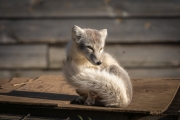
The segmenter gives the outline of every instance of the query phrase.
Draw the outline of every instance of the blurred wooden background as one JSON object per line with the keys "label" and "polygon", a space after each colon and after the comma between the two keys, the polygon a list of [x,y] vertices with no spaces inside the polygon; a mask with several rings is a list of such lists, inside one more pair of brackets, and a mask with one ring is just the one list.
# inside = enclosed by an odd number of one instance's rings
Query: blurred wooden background
{"label": "blurred wooden background", "polygon": [[65,55],[65,47],[67,43],[71,38],[71,29],[73,25],[77,25],[83,28],[108,29],[108,34],[105,51],[107,51],[120,61],[121,65],[126,68],[132,78],[172,77],[180,77],[180,0],[0,0],[0,78],[25,77],[37,77],[46,74],[61,74],[62,61]]}

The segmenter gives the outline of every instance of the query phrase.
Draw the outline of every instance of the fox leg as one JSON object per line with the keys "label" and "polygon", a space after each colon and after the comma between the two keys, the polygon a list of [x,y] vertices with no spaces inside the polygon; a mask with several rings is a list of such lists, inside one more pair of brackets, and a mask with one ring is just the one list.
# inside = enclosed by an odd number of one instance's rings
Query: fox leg
{"label": "fox leg", "polygon": [[81,91],[84,91],[80,89],[76,89],[76,93],[80,95],[79,97],[74,100],[73,100],[69,103],[74,104],[84,104],[84,103],[87,98],[87,93]]}
{"label": "fox leg", "polygon": [[93,92],[88,92],[88,96],[84,104],[90,106],[94,105],[95,104],[95,100],[97,96],[97,94]]}

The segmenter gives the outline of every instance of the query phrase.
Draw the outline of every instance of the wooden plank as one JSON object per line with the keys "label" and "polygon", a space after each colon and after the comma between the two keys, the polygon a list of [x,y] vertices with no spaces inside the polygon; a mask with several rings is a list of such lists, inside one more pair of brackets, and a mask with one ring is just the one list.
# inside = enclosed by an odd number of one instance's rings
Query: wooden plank
{"label": "wooden plank", "polygon": [[[40,76],[45,75],[58,75],[62,74],[62,71],[58,69],[56,70],[52,69],[46,70],[38,69],[40,70],[36,69],[27,69],[25,70],[0,70],[0,81],[1,79],[5,79],[9,78],[10,79],[16,77],[27,77],[34,78],[34,79]],[[8,74],[8,76],[5,75]]]}
{"label": "wooden plank", "polygon": [[87,28],[102,29],[107,28],[108,32],[107,43],[151,43],[176,42],[180,42],[180,19],[124,19],[80,19],[55,19],[51,20],[47,19],[39,20],[0,20],[0,43],[37,43],[41,42],[52,43],[63,43],[68,41],[71,37],[71,30],[73,25],[78,25],[83,28]]}
{"label": "wooden plank", "polygon": [[[151,111],[151,114],[160,114],[167,109],[169,105],[172,101],[176,93],[178,88],[179,88],[179,83],[180,83],[179,79],[172,80],[164,79],[165,80],[161,79],[142,79],[140,80],[133,80],[132,82],[134,91],[133,96],[132,102],[129,107],[129,108],[133,107],[134,108],[138,107],[138,104],[141,104],[142,106],[146,106],[147,102],[146,100],[149,100],[148,105],[149,106],[144,108],[144,109],[148,110],[148,107],[149,107],[153,110],[149,110]],[[168,91],[167,89],[172,88],[174,86],[175,88],[171,94],[169,90]],[[164,94],[165,92],[167,96],[162,95]],[[133,101],[136,100],[138,101]],[[164,100],[166,101],[163,101]]]}
{"label": "wooden plank", "polygon": [[6,102],[12,102],[16,103],[21,104],[21,102],[28,105],[31,103],[38,104],[47,103],[58,104],[58,108],[60,109],[77,110],[87,110],[113,112],[124,112],[122,111],[131,112],[138,112],[142,111],[146,112],[148,111],[152,114],[161,114],[168,107],[176,93],[179,86],[180,80],[178,79],[138,79],[132,80],[134,92],[132,93],[134,94],[132,102],[127,108],[123,109],[119,108],[115,108],[99,107],[93,106],[75,105],[69,104],[69,100],[73,99],[77,94],[73,91],[75,90],[64,81],[62,76],[42,76],[35,80],[29,81],[23,86],[11,92],[4,93],[0,92],[0,101],[1,103]]}
{"label": "wooden plank", "polygon": [[176,16],[180,16],[180,10],[179,5],[180,7],[180,1],[178,0],[157,0],[159,1],[153,0],[120,0],[122,1],[116,0],[91,0],[91,3],[87,0],[79,0],[74,2],[73,0],[67,0],[69,1],[63,0],[59,1],[59,0],[27,0],[7,0],[9,1],[0,0],[0,17],[16,17],[14,18],[21,17],[31,17],[29,18],[36,17],[89,17],[138,17],[151,16],[162,17],[166,16],[167,17]]}
{"label": "wooden plank", "polygon": [[5,46],[1,45],[0,48],[0,68],[16,68],[14,69],[21,68],[46,68],[47,66],[47,59],[46,61],[47,53],[47,46],[45,45],[7,45]]}
{"label": "wooden plank", "polygon": [[1,87],[0,92],[3,93],[10,92],[19,88],[26,84],[28,84],[26,83],[33,80],[29,78],[14,78],[7,83],[3,85],[1,85]]}
{"label": "wooden plank", "polygon": [[[125,68],[129,74],[131,78],[139,78],[137,79],[142,78],[140,79],[145,78],[180,78],[180,68]],[[38,76],[45,75],[58,75],[62,74],[62,70],[55,70],[49,69],[51,70],[16,70],[6,71],[7,73],[8,71],[11,76],[10,77],[6,77],[6,79],[16,77],[26,77],[37,78]],[[0,72],[0,74],[5,71],[1,70]],[[2,77],[1,75],[0,77]]]}
{"label": "wooden plank", "polygon": [[14,77],[11,76],[11,72],[7,70],[0,70],[0,79],[5,79],[10,78],[10,79]]}
{"label": "wooden plank", "polygon": [[2,88],[1,85],[3,85],[9,82],[11,80],[8,78],[0,78],[0,90]]}
{"label": "wooden plank", "polygon": [[[69,104],[69,102],[72,98],[73,99],[77,98],[77,95],[73,87],[71,87],[64,81],[62,76],[60,75],[44,75],[46,76],[42,76],[36,79],[29,79],[25,81],[24,80],[26,79],[22,79],[20,78],[12,83],[6,84],[2,86],[2,89],[0,89],[0,96],[4,96],[5,97],[0,97],[0,101],[7,101],[20,104],[22,102],[23,104],[27,104],[27,101],[29,105],[38,105],[45,106],[43,105],[52,106],[56,107],[54,105],[58,106],[58,104]],[[14,84],[22,84],[20,83],[25,83],[25,84],[18,86],[14,86]],[[52,78],[53,76],[53,80]]]}
{"label": "wooden plank", "polygon": [[14,120],[19,120],[23,117],[19,115],[6,115],[1,113],[0,115],[0,119],[5,120],[9,119]]}
{"label": "wooden plank", "polygon": [[[165,114],[175,115],[178,116],[179,115],[180,105],[180,86],[179,89],[177,91],[176,95],[175,95],[173,100],[164,113]],[[177,112],[174,112],[175,111]]]}
{"label": "wooden plank", "polygon": [[147,68],[141,68],[137,69],[127,69],[127,71],[129,74],[131,78],[139,78],[143,79],[148,78],[180,78],[180,73],[179,75],[180,71],[180,68],[158,68],[160,69],[154,68],[151,69]]}
{"label": "wooden plank", "polygon": [[111,46],[107,46],[107,52],[111,53],[122,65],[122,66],[129,67],[179,67],[180,65],[180,61],[179,63],[180,57],[180,46],[178,45],[115,45]]}
{"label": "wooden plank", "polygon": [[[32,91],[37,92],[54,93],[58,93],[70,95],[77,95],[75,91],[74,92],[74,88],[68,85],[64,79],[65,78],[61,75],[44,75],[39,77],[29,84],[27,84],[18,89],[20,91]],[[28,90],[27,88],[28,86]]]}
{"label": "wooden plank", "polygon": [[50,120],[54,119],[52,120],[71,120],[69,119],[68,118],[67,116],[67,119],[63,119],[56,117],[57,118],[51,117],[47,117],[45,114],[42,118],[42,116],[40,117],[36,115],[37,116],[33,116],[30,114],[22,115],[22,114],[18,109],[19,113],[17,114],[3,114],[1,113],[0,115],[0,119],[3,120],[34,120],[32,119],[39,120],[47,120],[52,119]]}
{"label": "wooden plank", "polygon": [[[105,51],[109,53],[120,62],[121,65],[125,67],[131,67],[135,68],[140,67],[178,67],[180,66],[180,61],[179,63],[180,57],[180,45],[106,45],[105,47]],[[50,67],[53,68],[61,68],[62,66],[62,62],[65,57],[65,47],[63,46],[51,46],[50,49]]]}
{"label": "wooden plank", "polygon": [[50,68],[54,68],[53,69],[55,68],[60,69],[58,68],[62,68],[63,62],[63,61],[65,58],[65,53],[66,55],[65,50],[66,48],[63,46],[53,46],[55,47],[50,47],[49,50],[50,55],[49,53],[50,64]]}

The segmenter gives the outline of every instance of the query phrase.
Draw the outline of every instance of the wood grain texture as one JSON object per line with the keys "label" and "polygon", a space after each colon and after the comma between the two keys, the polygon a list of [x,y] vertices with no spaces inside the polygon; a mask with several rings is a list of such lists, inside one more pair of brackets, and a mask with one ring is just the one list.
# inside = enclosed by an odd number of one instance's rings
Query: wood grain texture
{"label": "wood grain texture", "polygon": [[65,58],[65,53],[66,55],[65,50],[66,48],[63,46],[61,46],[57,47],[59,46],[55,46],[53,47],[49,47],[49,62],[50,68],[54,69],[55,68],[60,69],[58,68],[62,68],[63,62],[63,61]]}
{"label": "wood grain texture", "polygon": [[2,88],[1,84],[2,85],[3,85],[9,82],[11,79],[7,77],[8,78],[0,78],[0,88],[1,90]]}
{"label": "wood grain texture", "polygon": [[[34,104],[38,105],[43,105],[47,104],[51,105],[55,105],[57,106],[63,104],[69,104],[69,101],[78,97],[73,87],[72,87],[65,82],[63,77],[59,75],[54,76],[54,75],[46,75],[33,79],[29,79],[27,80],[23,78],[16,79],[18,78],[13,78],[14,81],[15,79],[17,80],[12,83],[11,82],[2,86],[2,89],[0,89],[0,101],[7,101],[21,104],[21,102],[26,104],[27,103],[31,104],[29,105],[34,105]],[[25,84],[17,86],[14,86],[14,82],[16,84],[26,83]]]}
{"label": "wood grain texture", "polygon": [[63,43],[68,41],[71,37],[71,30],[73,25],[77,25],[83,28],[104,29],[105,27],[108,31],[107,43],[156,43],[163,42],[180,42],[180,19],[58,19],[50,20],[44,19],[42,20],[0,20],[0,43],[56,43]]}
{"label": "wood grain texture", "polygon": [[153,69],[145,68],[140,68],[138,69],[127,69],[127,73],[128,72],[130,77],[133,78],[138,78],[136,79],[142,78],[140,79],[153,78],[180,78],[180,73],[179,75],[180,71],[180,68],[158,68],[160,69],[152,68]]}
{"label": "wood grain texture", "polygon": [[26,84],[29,80],[32,80],[29,78],[12,78],[9,82],[3,85],[1,85],[0,93],[3,93],[10,92],[19,88]]}
{"label": "wood grain texture", "polygon": [[[122,66],[127,67],[137,68],[140,67],[156,67],[154,68],[163,67],[179,67],[180,65],[180,45],[106,45],[105,47],[105,51],[112,55]],[[62,62],[65,57],[65,48],[61,46],[57,46],[53,47],[54,46],[50,47],[50,64],[51,68],[61,68],[62,66]]]}
{"label": "wood grain texture", "polygon": [[[138,79],[132,80],[134,91],[134,95],[133,99],[131,103],[128,107],[124,109],[120,108],[115,108],[99,107],[95,106],[75,105],[69,104],[69,101],[77,97],[77,95],[72,87],[67,84],[62,76],[48,76],[46,75],[30,81],[27,81],[25,85],[18,88],[12,91],[8,92],[6,92],[3,90],[0,91],[0,103],[7,102],[11,103],[15,103],[27,105],[34,104],[39,104],[37,103],[44,105],[41,103],[54,104],[58,104],[58,109],[66,109],[70,110],[74,109],[79,110],[92,110],[96,111],[96,110],[100,111],[119,112],[125,111],[130,112],[138,112],[142,111],[146,112],[148,111],[152,114],[157,114],[161,113],[165,110],[166,110],[176,93],[180,83],[179,79]],[[18,81],[21,83],[20,79]],[[173,111],[176,112],[178,111]]]}
{"label": "wood grain texture", "polygon": [[[164,113],[166,114],[177,115],[178,116],[179,115],[180,105],[180,99],[179,101],[180,95],[180,86],[179,89],[178,88],[177,93],[174,97],[174,98],[172,102]],[[178,111],[174,113],[172,111]]]}
{"label": "wood grain texture", "polygon": [[0,17],[16,17],[14,18],[21,17],[31,17],[29,18],[38,17],[142,17],[151,16],[160,17],[169,16],[167,17],[176,16],[180,16],[180,10],[179,5],[180,7],[180,1],[178,0],[170,0],[172,1],[166,0],[134,0],[120,0],[122,1],[116,0],[91,0],[91,3],[87,0],[80,0],[76,1],[72,0],[60,0],[62,1],[56,0],[7,0],[9,1],[0,0]]}
{"label": "wood grain texture", "polygon": [[47,67],[47,46],[45,45],[9,45],[3,46],[4,45],[0,46],[0,68],[11,68],[9,69],[15,68],[13,69],[22,68],[40,68],[42,69]]}
{"label": "wood grain texture", "polygon": [[62,71],[60,70],[55,70],[51,69],[47,70],[37,69],[27,69],[25,70],[0,70],[0,80],[7,79],[7,78],[11,79],[15,77],[29,77],[34,79],[40,76],[45,75],[58,75],[62,74]]}
{"label": "wood grain texture", "polygon": [[[149,108],[153,109],[151,110],[151,114],[158,114],[164,111],[168,108],[169,104],[168,101],[171,103],[179,87],[180,82],[179,79],[159,79],[143,79],[139,80],[132,80],[132,82],[134,90],[132,102],[129,107],[130,108],[138,108],[138,105],[140,104],[139,108],[140,107],[145,106],[148,104],[148,106],[144,108],[144,109],[148,110]],[[166,89],[172,89],[171,93],[169,90],[168,90]],[[150,101],[147,103],[146,99],[147,100]],[[177,112],[177,110],[173,111],[176,112]],[[175,89],[172,88],[174,87]],[[165,94],[167,95],[162,95]],[[157,103],[158,101],[158,105]],[[158,110],[159,108],[159,112]]]}
{"label": "wood grain texture", "polygon": [[[47,117],[46,115],[46,118],[44,114],[43,118],[41,115],[41,117],[37,116],[33,116],[30,114],[23,115],[15,114],[2,114],[1,112],[0,117],[1,119],[4,120],[21,120],[26,119],[31,120],[35,119],[36,120],[47,120],[51,119],[56,120],[65,120],[65,119],[57,117],[55,117],[55,118],[51,116],[52,117]],[[68,120],[69,117],[67,117],[67,120]],[[20,113],[20,112],[18,109],[19,113]]]}
{"label": "wood grain texture", "polygon": [[112,46],[108,46],[106,47],[106,51],[113,55],[120,63],[122,66],[129,67],[135,67],[133,68],[140,67],[156,67],[154,68],[163,67],[179,67],[180,65],[180,46],[178,45],[116,45]]}

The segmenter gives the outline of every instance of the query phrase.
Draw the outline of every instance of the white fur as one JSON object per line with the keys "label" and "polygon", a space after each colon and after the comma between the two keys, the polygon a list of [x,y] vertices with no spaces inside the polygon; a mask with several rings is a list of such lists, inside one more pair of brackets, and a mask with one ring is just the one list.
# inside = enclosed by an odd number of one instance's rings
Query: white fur
{"label": "white fur", "polygon": [[[73,40],[70,40],[67,47],[67,52],[66,59],[64,62],[64,66],[63,71],[66,78],[66,81],[73,86],[81,90],[86,93],[91,97],[86,98],[85,105],[87,101],[87,105],[91,105],[91,101],[94,105],[94,100],[89,94],[91,92],[95,92],[99,98],[100,97],[101,97],[106,106],[125,107],[129,105],[131,101],[132,97],[132,87],[130,79],[127,73],[118,63],[115,59],[108,54],[103,52],[103,50],[99,51],[100,47],[98,48],[94,48],[94,53],[98,51],[101,54],[97,54],[96,57],[101,57],[102,61],[102,65],[94,65],[87,59],[88,54],[82,54],[81,51],[86,51],[87,52],[85,49],[78,50],[77,48],[78,48],[79,41],[81,37],[86,36],[86,29],[82,29],[78,26],[74,26],[72,30],[72,36]],[[104,44],[105,39],[107,35],[107,29],[104,29],[99,31],[101,35],[101,43],[97,42],[92,44],[103,44],[103,45],[99,45],[103,47],[104,47]],[[118,75],[116,76],[115,74],[111,74],[108,70],[112,65],[118,66],[118,70],[117,71]],[[84,44],[89,40],[86,37],[81,40],[86,41]]]}
{"label": "white fur", "polygon": [[93,91],[103,98],[103,102],[105,102],[107,107],[108,106],[124,107],[128,106],[131,101],[131,98],[129,98],[127,92],[126,94],[126,89],[127,89],[122,79],[116,76],[105,71],[101,71],[89,68],[80,67],[75,64],[76,63],[70,62],[71,63],[65,62],[64,65],[64,72],[67,82],[73,86],[79,89],[82,89],[88,91]]}

